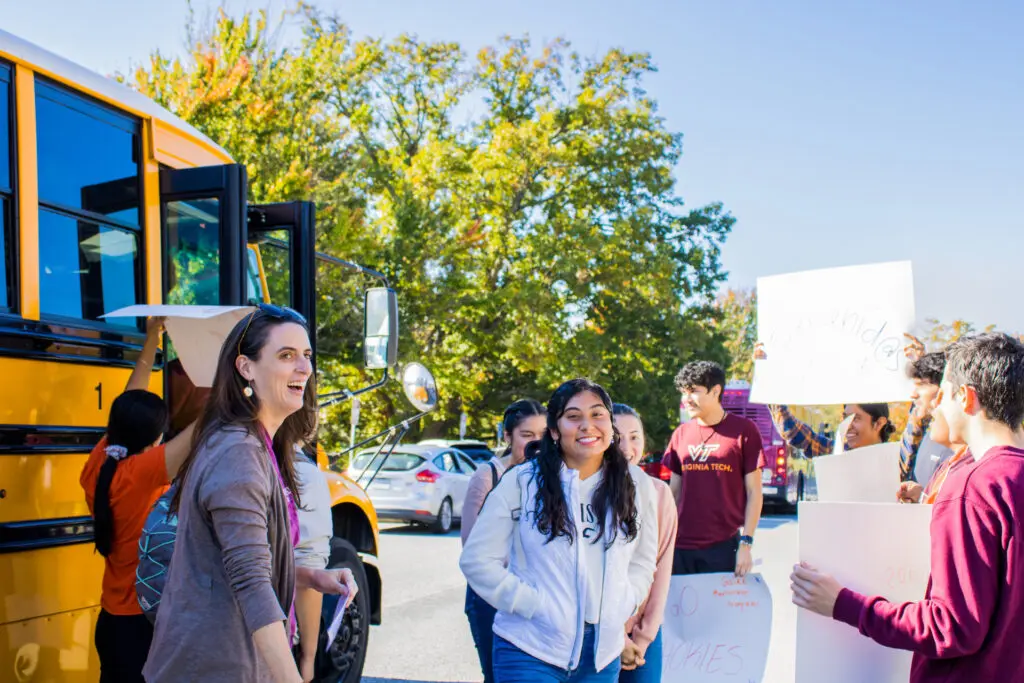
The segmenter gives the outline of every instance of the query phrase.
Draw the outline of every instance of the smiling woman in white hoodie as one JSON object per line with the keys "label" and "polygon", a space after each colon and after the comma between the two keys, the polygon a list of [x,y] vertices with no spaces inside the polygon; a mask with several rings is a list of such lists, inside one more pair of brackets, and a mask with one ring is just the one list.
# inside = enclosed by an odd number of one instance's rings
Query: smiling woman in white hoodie
{"label": "smiling woman in white hoodie", "polygon": [[494,623],[493,667],[496,683],[603,683],[617,680],[625,640],[624,623],[646,599],[656,566],[658,533],[654,491],[638,489],[652,487],[649,477],[626,460],[614,438],[611,398],[601,386],[583,378],[560,385],[548,403],[547,430],[530,460],[508,471],[488,497],[462,553],[460,565],[472,590],[498,610]]}

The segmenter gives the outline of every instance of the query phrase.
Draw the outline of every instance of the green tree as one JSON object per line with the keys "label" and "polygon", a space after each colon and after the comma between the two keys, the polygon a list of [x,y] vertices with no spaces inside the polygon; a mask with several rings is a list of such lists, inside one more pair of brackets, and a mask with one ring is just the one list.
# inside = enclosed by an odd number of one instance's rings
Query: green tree
{"label": "green tree", "polygon": [[720,293],[715,300],[715,307],[717,315],[715,329],[721,337],[729,358],[728,375],[731,379],[753,381],[753,359],[754,347],[757,341],[757,302],[755,289],[739,290],[729,289]]}
{"label": "green tree", "polygon": [[[191,54],[173,61],[155,53],[129,82],[214,138],[250,169],[252,200],[269,202],[309,196],[318,202],[319,248],[383,271],[400,291],[403,360],[422,360],[437,375],[444,404],[424,432],[451,435],[466,410],[472,434],[489,436],[505,404],[521,395],[545,399],[556,384],[584,374],[606,384],[617,400],[631,402],[646,415],[653,448],[660,447],[676,419],[678,398],[671,381],[679,365],[697,355],[726,360],[711,304],[715,288],[723,279],[718,254],[734,219],[718,204],[687,210],[676,192],[672,171],[681,153],[681,135],[668,130],[642,85],[654,68],[649,55],[612,50],[594,59],[581,57],[563,40],[538,48],[527,38],[503,38],[470,59],[456,43],[422,41],[406,34],[391,41],[355,39],[341,21],[303,6],[295,13],[304,33],[299,44],[280,47],[264,14],[219,15],[213,25],[194,28]],[[325,309],[317,329],[324,386],[362,383],[368,380],[353,362],[358,343],[358,290],[367,283],[327,268],[318,274],[318,296]],[[393,386],[364,403],[364,425],[375,428],[405,413],[405,404]],[[336,446],[347,429],[347,409],[325,415],[329,443]]]}

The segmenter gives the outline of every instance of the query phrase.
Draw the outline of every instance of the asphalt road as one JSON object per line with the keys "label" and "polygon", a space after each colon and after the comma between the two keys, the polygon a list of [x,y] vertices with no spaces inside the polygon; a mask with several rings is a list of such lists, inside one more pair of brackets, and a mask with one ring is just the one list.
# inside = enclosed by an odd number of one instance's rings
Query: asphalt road
{"label": "asphalt road", "polygon": [[[383,625],[372,629],[363,680],[369,683],[481,682],[482,678],[463,608],[466,585],[457,565],[461,546],[457,530],[444,536],[405,526],[385,526],[381,534],[381,563],[384,585]],[[755,569],[765,577],[773,596],[773,633],[764,683],[790,683],[794,680],[796,609],[790,601],[788,576],[797,557],[797,523],[795,517],[770,515],[763,519],[757,536],[755,561],[762,561]]]}

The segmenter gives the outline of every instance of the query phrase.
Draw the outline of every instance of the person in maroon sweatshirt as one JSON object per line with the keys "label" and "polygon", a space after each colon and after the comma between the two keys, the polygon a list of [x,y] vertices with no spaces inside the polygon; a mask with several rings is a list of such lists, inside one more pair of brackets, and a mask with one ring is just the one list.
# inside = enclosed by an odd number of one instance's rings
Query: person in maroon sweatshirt
{"label": "person in maroon sweatshirt", "polygon": [[910,683],[992,683],[1024,680],[1024,428],[1024,344],[1006,334],[985,334],[959,341],[949,347],[938,409],[949,424],[951,438],[968,444],[975,461],[950,474],[934,505],[931,526],[931,573],[924,601],[894,604],[881,597],[867,597],[839,585],[835,579],[805,564],[796,566],[791,577],[794,604],[848,624],[884,646],[913,651]]}

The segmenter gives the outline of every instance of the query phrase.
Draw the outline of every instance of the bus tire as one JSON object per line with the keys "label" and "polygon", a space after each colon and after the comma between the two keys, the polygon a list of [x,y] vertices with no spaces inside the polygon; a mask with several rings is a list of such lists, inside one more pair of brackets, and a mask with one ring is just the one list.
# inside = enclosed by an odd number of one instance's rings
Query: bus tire
{"label": "bus tire", "polygon": [[331,552],[328,569],[351,569],[359,589],[352,603],[347,610],[334,640],[326,652],[326,632],[332,616],[325,607],[322,616],[321,633],[318,644],[314,680],[318,683],[356,683],[361,679],[368,647],[371,614],[369,586],[364,566],[354,546],[345,539],[335,537],[331,541]]}

